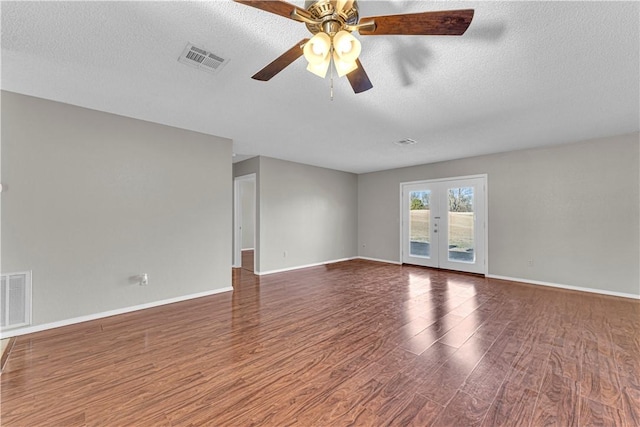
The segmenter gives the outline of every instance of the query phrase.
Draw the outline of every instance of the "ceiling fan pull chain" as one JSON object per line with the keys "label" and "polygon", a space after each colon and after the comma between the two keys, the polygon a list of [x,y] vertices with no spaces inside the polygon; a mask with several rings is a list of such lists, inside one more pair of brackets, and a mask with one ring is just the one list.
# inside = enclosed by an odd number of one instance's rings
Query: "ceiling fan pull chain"
{"label": "ceiling fan pull chain", "polygon": [[333,53],[334,49],[332,43],[330,50],[330,99],[332,102],[334,98],[333,83],[333,70],[334,66],[333,61]]}
{"label": "ceiling fan pull chain", "polygon": [[332,102],[334,98],[333,81],[333,75],[331,75],[330,82],[330,99]]}

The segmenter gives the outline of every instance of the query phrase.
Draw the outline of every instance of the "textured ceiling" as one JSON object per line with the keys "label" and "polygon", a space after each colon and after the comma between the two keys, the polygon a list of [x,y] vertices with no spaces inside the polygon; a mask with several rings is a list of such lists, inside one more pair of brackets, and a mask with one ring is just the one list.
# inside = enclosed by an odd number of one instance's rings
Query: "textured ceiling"
{"label": "textured ceiling", "polygon": [[[268,82],[256,82],[249,77],[309,33],[303,24],[229,1],[191,2],[2,2],[2,89],[234,139],[234,151],[240,155],[261,155],[358,173],[639,131],[639,40],[640,4],[636,2],[505,2],[360,1],[360,16],[469,8],[475,9],[474,21],[462,37],[390,36],[358,36],[363,46],[361,60],[375,88],[355,96],[345,77],[334,82],[335,99],[329,100],[329,79],[323,80],[306,71],[303,57]],[[188,41],[231,60],[222,71],[214,76],[176,61]],[[404,148],[392,142],[409,137],[420,143]]]}

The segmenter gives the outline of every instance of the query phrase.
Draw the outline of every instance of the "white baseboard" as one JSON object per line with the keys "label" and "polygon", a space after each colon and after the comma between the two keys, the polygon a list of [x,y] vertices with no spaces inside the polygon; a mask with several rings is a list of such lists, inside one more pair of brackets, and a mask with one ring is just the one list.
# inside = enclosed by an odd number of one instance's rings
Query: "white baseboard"
{"label": "white baseboard", "polygon": [[358,257],[348,257],[350,258],[345,258],[326,261],[310,264],[285,268],[284,269],[270,270],[262,272],[255,271],[254,274],[262,276],[262,275],[266,275],[284,272],[297,270],[306,268],[313,267],[341,262],[352,260]]}
{"label": "white baseboard", "polygon": [[241,249],[241,251],[254,251],[254,248],[244,248],[246,249]]}
{"label": "white baseboard", "polygon": [[546,282],[541,281],[517,278],[490,274],[485,277],[496,279],[523,283],[537,285],[545,286],[563,289],[593,293],[611,296],[621,297],[635,299],[640,299],[640,295],[636,294],[632,294],[599,289],[590,288]]}
{"label": "white baseboard", "polygon": [[102,312],[45,324],[32,326],[5,331],[1,332],[1,338],[6,338],[28,334],[89,321],[112,316],[155,307],[188,300],[225,292],[233,291],[233,287],[226,287],[218,289],[158,301]]}
{"label": "white baseboard", "polygon": [[401,262],[388,260],[374,258],[368,257],[358,256],[357,259],[360,259],[365,260],[378,262],[391,264],[398,265],[402,265],[402,263]]}

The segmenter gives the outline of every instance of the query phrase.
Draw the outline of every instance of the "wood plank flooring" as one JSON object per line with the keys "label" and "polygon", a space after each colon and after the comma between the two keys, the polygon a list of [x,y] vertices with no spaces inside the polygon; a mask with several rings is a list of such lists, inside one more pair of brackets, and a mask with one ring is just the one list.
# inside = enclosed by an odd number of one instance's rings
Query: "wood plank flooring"
{"label": "wood plank flooring", "polygon": [[240,268],[233,271],[235,291],[33,334],[17,338],[1,377],[1,422],[3,426],[162,426],[168,425],[263,426],[384,426],[540,426],[640,425],[640,301],[546,288],[412,266],[400,266],[357,260],[260,277]]}
{"label": "wood plank flooring", "polygon": [[0,341],[1,345],[0,346],[0,371],[2,371],[14,344],[16,339],[15,336],[11,338],[7,338]]}
{"label": "wood plank flooring", "polygon": [[241,268],[249,271],[252,272],[254,271],[254,250],[242,250],[241,253]]}

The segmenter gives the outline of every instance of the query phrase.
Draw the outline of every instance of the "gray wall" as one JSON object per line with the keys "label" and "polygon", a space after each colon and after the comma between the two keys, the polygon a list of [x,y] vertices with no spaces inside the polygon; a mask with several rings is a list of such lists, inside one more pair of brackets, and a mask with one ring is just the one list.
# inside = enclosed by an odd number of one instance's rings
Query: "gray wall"
{"label": "gray wall", "polygon": [[[2,91],[2,182],[10,188],[2,194],[1,228],[2,272],[33,270],[33,320],[36,325],[219,289],[231,286],[231,259],[229,251],[232,227],[231,144],[229,140]],[[150,284],[143,288],[129,278],[142,273],[149,273]]]}
{"label": "gray wall", "polygon": [[357,176],[353,174],[264,157],[260,157],[259,198],[259,207],[260,261],[258,265],[258,272],[265,272],[353,257],[357,256]]}
{"label": "gray wall", "polygon": [[[399,216],[399,184],[404,182],[488,173],[489,274],[573,286],[640,295],[640,244],[639,133],[627,135],[548,148],[512,152],[365,174],[358,176],[358,239],[360,256],[399,262],[400,247]],[[533,260],[533,266],[528,265],[528,259]]]}
{"label": "gray wall", "polygon": [[241,226],[242,234],[242,244],[241,249],[253,249],[255,244],[254,240],[255,218],[255,181],[241,181],[240,186],[241,199],[242,209],[241,208],[242,216],[242,222]]}

